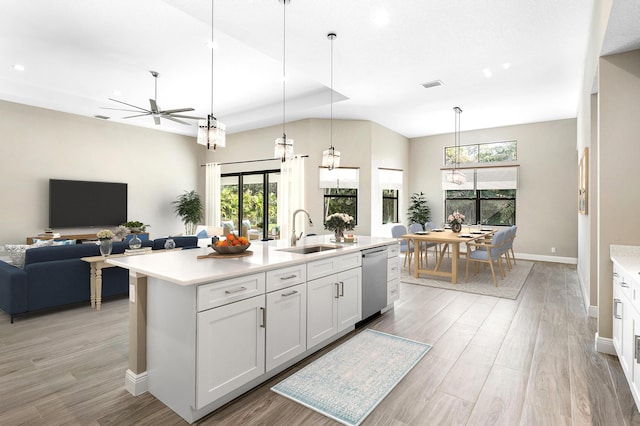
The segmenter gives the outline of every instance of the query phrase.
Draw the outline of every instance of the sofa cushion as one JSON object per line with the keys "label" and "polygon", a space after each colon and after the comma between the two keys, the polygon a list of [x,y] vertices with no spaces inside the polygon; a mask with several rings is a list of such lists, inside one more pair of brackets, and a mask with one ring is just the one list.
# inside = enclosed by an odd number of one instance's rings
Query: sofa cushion
{"label": "sofa cushion", "polygon": [[35,263],[71,259],[75,259],[85,257],[96,256],[101,255],[97,244],[89,244],[82,244],[58,246],[44,247],[28,250],[25,256],[25,265],[29,265]]}

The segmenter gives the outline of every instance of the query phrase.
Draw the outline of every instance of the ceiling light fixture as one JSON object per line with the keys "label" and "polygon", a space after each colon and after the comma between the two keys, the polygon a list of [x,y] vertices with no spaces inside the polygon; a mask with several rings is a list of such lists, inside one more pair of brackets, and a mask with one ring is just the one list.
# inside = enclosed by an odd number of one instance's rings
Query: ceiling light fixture
{"label": "ceiling light fixture", "polygon": [[424,88],[429,88],[441,86],[444,84],[441,80],[435,80],[431,81],[421,84]]}
{"label": "ceiling light fixture", "polygon": [[20,71],[24,71],[25,69],[25,67],[23,65],[19,64],[14,64],[13,66],[14,70]]}
{"label": "ceiling light fixture", "polygon": [[330,94],[330,148],[323,152],[322,161],[322,166],[332,170],[340,165],[340,152],[335,150],[332,142],[333,136],[333,40],[338,36],[334,33],[330,33],[326,36],[331,42],[331,64],[330,83],[331,87]]}
{"label": "ceiling light fixture", "polygon": [[287,139],[285,130],[286,110],[286,7],[290,2],[290,0],[279,0],[283,5],[283,60],[282,64],[283,66],[282,77],[283,99],[283,110],[282,133],[282,138],[277,138],[275,141],[275,157],[280,158],[282,162],[293,157],[293,149],[294,141],[291,139]]}
{"label": "ceiling light fixture", "polygon": [[211,1],[211,40],[209,46],[211,50],[211,111],[206,120],[199,120],[198,125],[198,130],[197,143],[205,146],[209,149],[214,151],[219,147],[226,147],[226,139],[225,132],[226,126],[218,120],[214,115],[214,51],[217,46],[214,40],[214,0]]}
{"label": "ceiling light fixture", "polygon": [[485,68],[484,70],[483,68],[483,73],[486,78],[488,78],[492,77],[493,74],[490,68]]}
{"label": "ceiling light fixture", "polygon": [[466,183],[466,176],[461,172],[459,168],[460,150],[460,115],[462,112],[461,108],[457,107],[453,108],[455,117],[454,128],[454,167],[447,176],[447,181],[454,184],[461,185]]}

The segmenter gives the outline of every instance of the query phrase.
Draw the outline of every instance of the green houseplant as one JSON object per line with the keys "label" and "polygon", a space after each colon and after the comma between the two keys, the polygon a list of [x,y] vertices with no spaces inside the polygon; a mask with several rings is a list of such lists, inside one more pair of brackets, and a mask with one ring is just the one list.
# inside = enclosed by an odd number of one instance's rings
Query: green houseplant
{"label": "green houseplant", "polygon": [[427,201],[422,191],[418,193],[413,193],[410,200],[410,205],[408,211],[408,216],[409,224],[416,223],[423,225],[430,220],[430,208],[427,204]]}
{"label": "green houseplant", "polygon": [[203,205],[199,195],[195,190],[191,191],[185,191],[184,193],[177,197],[177,200],[173,202],[176,215],[179,216],[185,225],[185,230],[187,235],[195,235],[195,229],[197,224],[203,220]]}

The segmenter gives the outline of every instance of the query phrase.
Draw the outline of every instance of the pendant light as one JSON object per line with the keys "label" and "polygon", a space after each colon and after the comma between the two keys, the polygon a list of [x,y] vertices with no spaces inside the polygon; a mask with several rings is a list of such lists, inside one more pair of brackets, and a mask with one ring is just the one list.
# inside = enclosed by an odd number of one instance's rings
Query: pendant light
{"label": "pendant light", "polygon": [[206,120],[200,120],[198,124],[198,132],[197,143],[207,146],[207,149],[214,150],[219,147],[226,147],[226,141],[225,132],[226,126],[218,120],[214,115],[214,97],[213,93],[214,89],[214,51],[215,47],[214,38],[214,0],[212,0],[211,7],[211,39],[210,43],[211,53],[211,111]]}
{"label": "pendant light", "polygon": [[331,42],[331,64],[330,83],[331,87],[330,94],[330,148],[323,152],[322,161],[322,166],[326,167],[330,170],[340,166],[340,152],[335,150],[332,142],[333,136],[333,40],[338,36],[334,33],[330,33],[326,36]]}
{"label": "pendant light", "polygon": [[291,139],[287,139],[285,130],[286,110],[286,7],[290,2],[290,0],[279,0],[283,5],[283,61],[282,63],[283,67],[282,76],[283,98],[283,109],[282,132],[282,138],[277,138],[275,141],[275,157],[281,159],[282,163],[293,157],[293,149],[294,141]]}
{"label": "pendant light", "polygon": [[459,167],[460,145],[460,115],[462,112],[461,108],[457,107],[453,107],[455,119],[454,126],[454,156],[454,167],[452,171],[447,175],[447,181],[454,184],[461,185],[466,183],[466,176],[460,171]]}

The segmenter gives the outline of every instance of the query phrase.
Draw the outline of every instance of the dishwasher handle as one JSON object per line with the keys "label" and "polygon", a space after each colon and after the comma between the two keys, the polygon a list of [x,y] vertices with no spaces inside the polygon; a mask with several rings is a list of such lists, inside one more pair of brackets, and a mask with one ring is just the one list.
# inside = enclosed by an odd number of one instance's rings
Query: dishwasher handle
{"label": "dishwasher handle", "polygon": [[388,249],[385,245],[384,247],[379,247],[371,249],[363,250],[362,252],[362,256],[363,258],[368,257],[375,257],[383,255],[387,257],[387,253]]}

